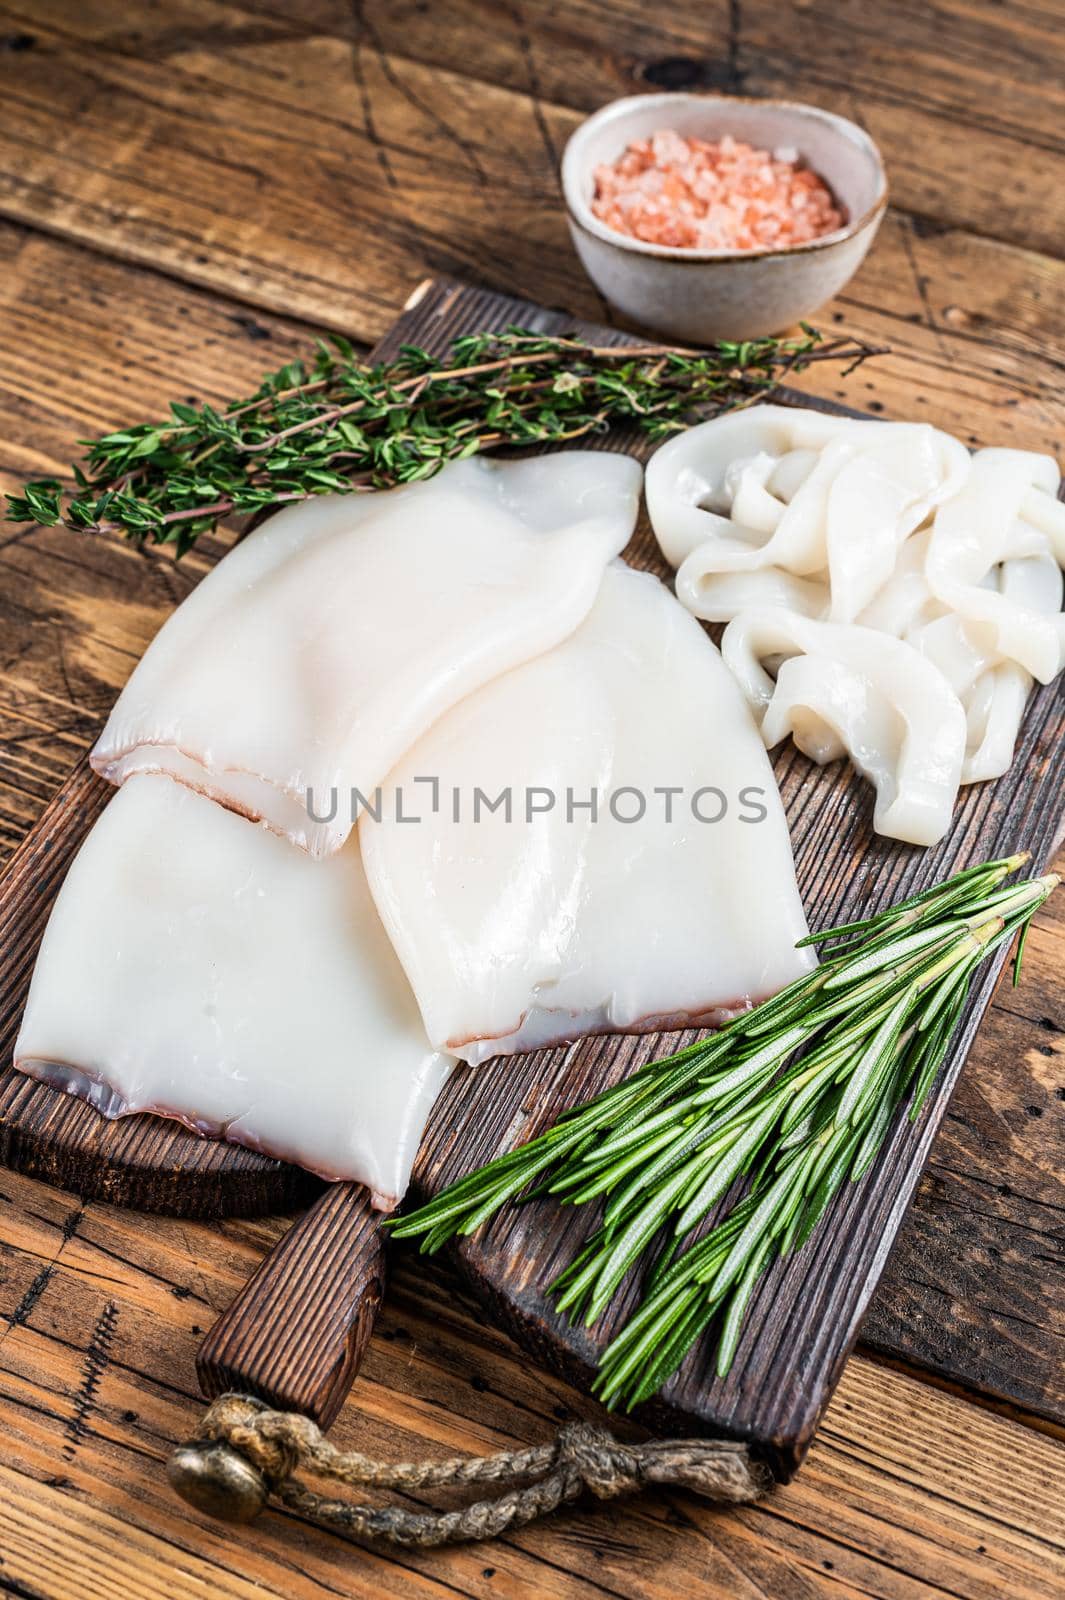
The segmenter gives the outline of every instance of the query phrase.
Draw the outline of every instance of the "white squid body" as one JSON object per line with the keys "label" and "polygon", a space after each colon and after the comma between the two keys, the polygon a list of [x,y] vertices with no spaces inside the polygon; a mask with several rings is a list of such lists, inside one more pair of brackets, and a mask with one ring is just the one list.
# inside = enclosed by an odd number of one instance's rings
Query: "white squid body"
{"label": "white squid body", "polygon": [[[646,471],[647,504],[655,534],[666,558],[679,569],[676,591],[684,604],[703,620],[729,621],[741,604],[782,604],[809,614],[826,606],[830,621],[852,622],[892,572],[900,544],[966,479],[969,457],[962,443],[926,424],[891,424],[835,417],[796,408],[766,405],[727,415],[677,435],[656,452]],[[743,574],[746,585],[722,583],[722,578]]]}
{"label": "white squid body", "polygon": [[368,796],[396,761],[441,713],[494,676],[548,649],[573,632],[595,599],[604,566],[626,543],[635,524],[641,476],[639,465],[626,456],[578,451],[509,464],[474,459],[449,465],[430,481],[366,496],[323,496],[280,511],[225,557],[162,627],[120,696],[91,758],[97,771],[116,784],[139,772],[169,773],[320,856],[341,848],[352,825],[351,789]]}
{"label": "white squid body", "polygon": [[[806,933],[783,812],[767,757],[740,696],[711,641],[656,579],[616,563],[607,570],[593,612],[567,643],[482,688],[435,725],[388,778],[423,817],[417,826],[364,816],[359,828],[368,879],[379,911],[416,994],[431,1042],[472,1060],[606,1030],[633,1030],[705,1021],[774,992],[813,963],[793,946]],[[491,802],[509,790],[512,809],[472,811],[476,788]],[[711,786],[725,794],[725,819],[696,821],[691,798],[708,819],[721,810]],[[610,812],[612,793],[620,816],[637,816],[640,798],[647,804],[641,821],[618,821]],[[438,778],[437,811],[418,778]],[[597,821],[586,806],[593,790],[600,794]],[[673,788],[672,821],[666,821],[667,788]],[[454,790],[462,796],[455,822]]]}
{"label": "white squid body", "polygon": [[[966,752],[966,718],[961,702],[942,674],[907,643],[868,628],[815,621],[782,609],[763,608],[746,611],[729,624],[722,641],[722,654],[759,721],[765,743],[770,749],[791,734],[800,750],[821,764],[847,755],[876,788],[874,827],[882,834],[922,846],[936,842],[947,830]],[[774,679],[762,663],[779,663]]]}
{"label": "white squid body", "polygon": [[131,778],[108,805],[69,869],[44,935],[15,1052],[20,1070],[89,1098],[106,1116],[149,1110],[177,1118],[191,1127],[292,1160],[326,1177],[362,1180],[384,1208],[402,1196],[430,1107],[454,1061],[430,1046],[406,979],[373,907],[356,842],[324,863],[167,777],[144,775]]}

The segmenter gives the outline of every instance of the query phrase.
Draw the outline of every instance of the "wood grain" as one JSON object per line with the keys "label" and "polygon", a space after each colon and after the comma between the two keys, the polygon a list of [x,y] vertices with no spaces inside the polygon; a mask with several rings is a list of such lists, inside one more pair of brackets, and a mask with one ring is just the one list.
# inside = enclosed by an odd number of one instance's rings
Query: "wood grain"
{"label": "wood grain", "polygon": [[299,1411],[327,1429],[339,1412],[364,1355],[384,1293],[385,1249],[379,1214],[372,1209],[367,1191],[360,1185],[341,1183],[327,1187],[266,1259],[212,1329],[197,1354],[196,1369],[202,1392],[211,1399],[231,1390],[258,1396],[278,1409]]}
{"label": "wood grain", "polygon": [[[645,1415],[651,1425],[675,1431],[704,1428],[749,1440],[784,1478],[799,1464],[857,1331],[994,983],[1004,952],[979,981],[946,1068],[944,1093],[915,1128],[903,1122],[866,1182],[843,1195],[807,1250],[763,1279],[731,1375],[712,1381],[708,1342],[696,1350]],[[1032,697],[1012,771],[996,783],[966,791],[947,842],[922,853],[877,838],[871,833],[869,792],[852,773],[815,770],[791,748],[775,754],[775,768],[789,819],[803,901],[815,926],[860,917],[973,861],[1007,853],[1023,841],[1039,867],[1050,859],[1062,829],[1063,725],[1060,699],[1053,687]],[[508,1062],[506,1072],[462,1071],[452,1079],[434,1112],[413,1174],[414,1192],[425,1196],[528,1136],[561,1109],[589,1096],[672,1043],[661,1034],[642,1040],[597,1040]],[[634,1282],[591,1332],[572,1328],[553,1311],[544,1287],[579,1249],[588,1226],[579,1213],[541,1203],[508,1213],[458,1252],[462,1267],[491,1307],[536,1353],[578,1383],[589,1383],[597,1355],[621,1324],[639,1289]],[[306,1348],[296,1336],[296,1321],[315,1277],[314,1231],[294,1233],[291,1251],[268,1267],[233,1320],[202,1357],[213,1391],[242,1377],[241,1356],[252,1361],[246,1379],[274,1396],[300,1396],[324,1414],[336,1406],[338,1386],[354,1369],[343,1344],[353,1317],[373,1318],[351,1294],[339,1302],[341,1347],[314,1351],[317,1323],[308,1322]],[[445,283],[428,286],[378,350],[379,355],[409,341],[441,354],[459,333],[516,322],[553,331],[569,329],[568,319],[476,290]],[[60,877],[59,835],[67,853],[85,832],[85,806],[60,797],[44,835],[32,834],[14,877],[4,878],[5,901],[22,914],[34,870],[47,858],[51,876],[32,906],[45,906]],[[9,1128],[38,1130],[42,1113],[52,1129],[52,1092],[39,1086],[30,1105],[15,1074],[0,1115]],[[160,1157],[167,1175],[181,1167],[166,1151],[166,1131],[153,1120],[137,1201],[155,1197],[150,1167]],[[13,993],[29,971],[35,944],[13,920],[6,952]],[[331,1282],[338,1260],[334,1210],[322,1211],[321,1260]],[[648,529],[640,530],[628,558],[667,577]],[[83,1186],[93,1193],[94,1175],[79,1138],[75,1158]],[[607,443],[647,455],[645,440],[619,435]],[[17,1165],[22,1145],[9,1135],[8,1159]],[[326,1293],[321,1311],[328,1323],[335,1301]],[[189,1173],[188,1191],[197,1194],[196,1175]]]}
{"label": "wood grain", "polygon": [[[0,1171],[0,1398],[5,1424],[1,1588],[62,1600],[158,1592],[178,1600],[257,1593],[289,1600],[452,1600],[456,1593],[482,1600],[669,1600],[678,1594],[721,1600],[1056,1600],[1064,1579],[1065,1445],[867,1360],[852,1359],[801,1475],[758,1507],[723,1513],[679,1492],[609,1506],[585,1505],[486,1547],[385,1556],[360,1550],[284,1511],[273,1510],[237,1535],[176,1502],[164,1478],[164,1458],[203,1412],[193,1374],[201,1331],[239,1288],[286,1225],[282,1218],[210,1225],[151,1216],[72,1198],[33,1180]],[[337,1445],[390,1459],[482,1452],[541,1442],[562,1419],[596,1415],[596,1409],[485,1321],[484,1312],[444,1266],[401,1257],[362,1373],[330,1436]]]}
{"label": "wood grain", "polygon": [[[558,6],[547,0],[525,0],[502,17],[492,0],[457,0],[443,33],[419,0],[370,0],[360,11],[358,38],[365,50],[474,74],[487,82],[587,112],[615,96],[657,89],[684,89],[809,100],[860,122],[889,153],[894,204],[915,216],[1061,255],[1065,228],[1065,204],[1060,190],[1061,121],[1065,106],[1065,52],[1060,31],[1033,9],[952,3],[869,6],[850,0],[732,0],[678,0],[664,15],[632,0],[603,9],[593,4]],[[339,3],[320,12],[315,27],[345,32],[345,8]],[[1000,71],[1004,55],[1012,65],[1008,77]],[[588,49],[593,16],[595,49]]]}
{"label": "wood grain", "polygon": [[[577,18],[530,13],[542,31],[535,53],[505,7],[456,5],[454,24],[441,30],[433,66],[434,11],[401,7],[405,23],[385,25],[384,6],[324,5],[306,15],[193,0],[159,10],[137,0],[117,28],[108,0],[77,6],[37,0],[32,47],[20,52],[18,78],[0,104],[0,206],[9,215],[278,311],[295,313],[370,342],[382,334],[409,286],[431,268],[601,318],[604,309],[576,264],[558,203],[557,155],[588,97],[574,74],[564,104],[545,98],[527,56],[568,62],[583,54],[592,77],[623,48],[618,35],[662,37],[657,18],[637,21],[629,4],[605,20],[592,4]],[[1065,266],[1033,250],[1032,225],[1046,223],[1046,244],[1065,236],[1057,156],[1036,144],[989,162],[968,125],[964,139],[925,138],[923,174],[930,188],[892,213],[869,260],[836,307],[854,329],[896,346],[878,401],[899,414],[934,407],[943,425],[987,438],[977,410],[991,405],[998,438],[1061,439],[1053,404],[1062,365],[1052,343],[1065,317]],[[877,129],[896,188],[922,136],[912,111],[897,107],[889,124]],[[722,0],[710,20],[693,4],[681,30],[705,42],[728,37]],[[994,232],[1007,204],[1024,212],[1022,247]],[[493,73],[501,56],[510,62],[504,87],[469,76]],[[946,193],[966,199],[966,217],[944,214]],[[1003,38],[995,31],[981,48],[990,63]],[[843,79],[840,108],[855,112],[854,92]],[[996,378],[1016,386],[1008,398],[985,388]],[[1048,127],[1058,91],[1046,87]],[[1033,193],[1032,162],[1045,167]]]}
{"label": "wood grain", "polygon": [[[253,389],[267,364],[279,364],[307,348],[307,329],[90,253],[0,222],[3,293],[0,297],[0,474],[8,491],[27,477],[65,471],[74,439],[106,431],[130,417],[151,415],[172,396],[221,400],[236,388]],[[0,849],[10,854],[91,743],[121,687],[161,622],[207,567],[198,550],[182,563],[139,554],[122,541],[79,538],[62,529],[36,530],[0,524],[0,723],[5,741],[0,773]]]}

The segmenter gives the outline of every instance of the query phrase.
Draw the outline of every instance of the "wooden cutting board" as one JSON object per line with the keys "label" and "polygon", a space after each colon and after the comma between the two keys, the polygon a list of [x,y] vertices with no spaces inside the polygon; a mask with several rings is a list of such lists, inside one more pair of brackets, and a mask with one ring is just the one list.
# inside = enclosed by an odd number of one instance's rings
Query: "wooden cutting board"
{"label": "wooden cutting board", "polygon": [[[981,973],[944,1072],[943,1087],[916,1127],[903,1120],[863,1184],[845,1190],[806,1249],[762,1279],[728,1380],[715,1380],[705,1350],[696,1348],[661,1396],[640,1414],[655,1429],[724,1433],[751,1442],[784,1478],[799,1464],[853,1341],[1003,962],[1003,951]],[[965,790],[948,839],[926,852],[875,837],[871,828],[872,791],[842,763],[819,770],[789,746],[775,753],[774,764],[790,825],[802,898],[814,928],[868,914],[970,863],[1027,848],[1038,871],[1050,861],[1065,822],[1065,724],[1059,688],[1051,685],[1030,700],[1013,767],[1000,781]],[[0,1162],[81,1192],[143,1209],[206,1217],[292,1208],[321,1189],[296,1169],[249,1151],[198,1138],[159,1118],[139,1115],[108,1123],[85,1104],[6,1071],[0,1077]],[[434,1109],[414,1170],[412,1196],[424,1199],[464,1172],[530,1137],[564,1109],[611,1084],[641,1062],[695,1035],[598,1039],[514,1059],[503,1070],[458,1071]],[[541,1202],[513,1210],[455,1252],[462,1271],[496,1316],[543,1361],[586,1386],[600,1350],[627,1312],[624,1295],[594,1330],[573,1329],[556,1316],[543,1290],[586,1236],[581,1214]],[[67,865],[111,793],[82,762],[18,851],[0,882],[0,1060],[8,1061],[41,932]],[[269,1312],[279,1331],[305,1315],[309,1347],[338,1328],[350,1345],[348,1367],[331,1373],[326,1419],[338,1406],[369,1324],[353,1332],[350,1311],[315,1314],[311,1303],[323,1282],[323,1247],[343,1282],[359,1276],[359,1257],[341,1185],[281,1247],[281,1266],[266,1272],[245,1322],[250,1327],[280,1283],[283,1303]],[[417,343],[440,355],[458,334],[519,323],[553,333],[573,329],[603,342],[627,343],[627,336],[481,290],[437,280],[422,286],[376,353],[385,357],[403,343]],[[630,564],[670,576],[644,523],[625,554]],[[649,447],[639,435],[617,432],[592,444],[646,456]],[[240,1377],[216,1352],[212,1371]]]}

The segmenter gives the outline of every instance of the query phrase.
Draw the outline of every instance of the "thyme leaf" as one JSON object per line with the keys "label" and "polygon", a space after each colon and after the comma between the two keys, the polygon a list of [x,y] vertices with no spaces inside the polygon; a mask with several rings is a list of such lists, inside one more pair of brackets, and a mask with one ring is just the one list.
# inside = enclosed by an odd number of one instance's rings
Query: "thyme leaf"
{"label": "thyme leaf", "polygon": [[842,361],[854,366],[876,351],[847,339],[827,340],[807,327],[799,338],[723,343],[702,352],[653,346],[604,347],[512,327],[501,333],[470,334],[455,340],[443,365],[418,346],[403,346],[391,362],[365,363],[341,337],[319,342],[312,361],[291,361],[264,377],[255,394],[222,407],[173,402],[166,420],[135,424],[83,442],[86,453],[72,468],[73,490],[54,478],[35,480],[7,499],[7,520],[125,535],[137,544],[170,544],[179,556],[227,516],[255,516],[272,506],[330,492],[352,493],[417,481],[434,475],[444,463],[495,447],[541,447],[590,437],[617,422],[634,423],[656,439],[682,427],[697,413],[712,413],[752,403],[816,360]]}

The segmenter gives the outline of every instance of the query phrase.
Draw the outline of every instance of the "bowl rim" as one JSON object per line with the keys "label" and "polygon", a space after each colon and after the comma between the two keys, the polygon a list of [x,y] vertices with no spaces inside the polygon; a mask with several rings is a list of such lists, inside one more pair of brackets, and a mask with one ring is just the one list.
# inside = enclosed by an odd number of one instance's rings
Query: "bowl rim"
{"label": "bowl rim", "polygon": [[[586,233],[625,252],[684,263],[743,261],[796,256],[828,249],[860,234],[887,206],[889,195],[887,176],[879,148],[864,128],[846,118],[809,103],[774,98],[679,91],[622,97],[607,103],[588,116],[573,130],[564,148],[560,169],[564,202],[572,222]],[[747,250],[711,249],[653,244],[620,232],[596,218],[581,193],[580,180],[584,171],[582,152],[588,134],[605,121],[623,120],[623,113],[652,104],[665,106],[679,102],[721,105],[741,104],[793,113],[803,119],[821,122],[871,156],[877,180],[874,200],[864,212],[831,233],[801,243]]]}

